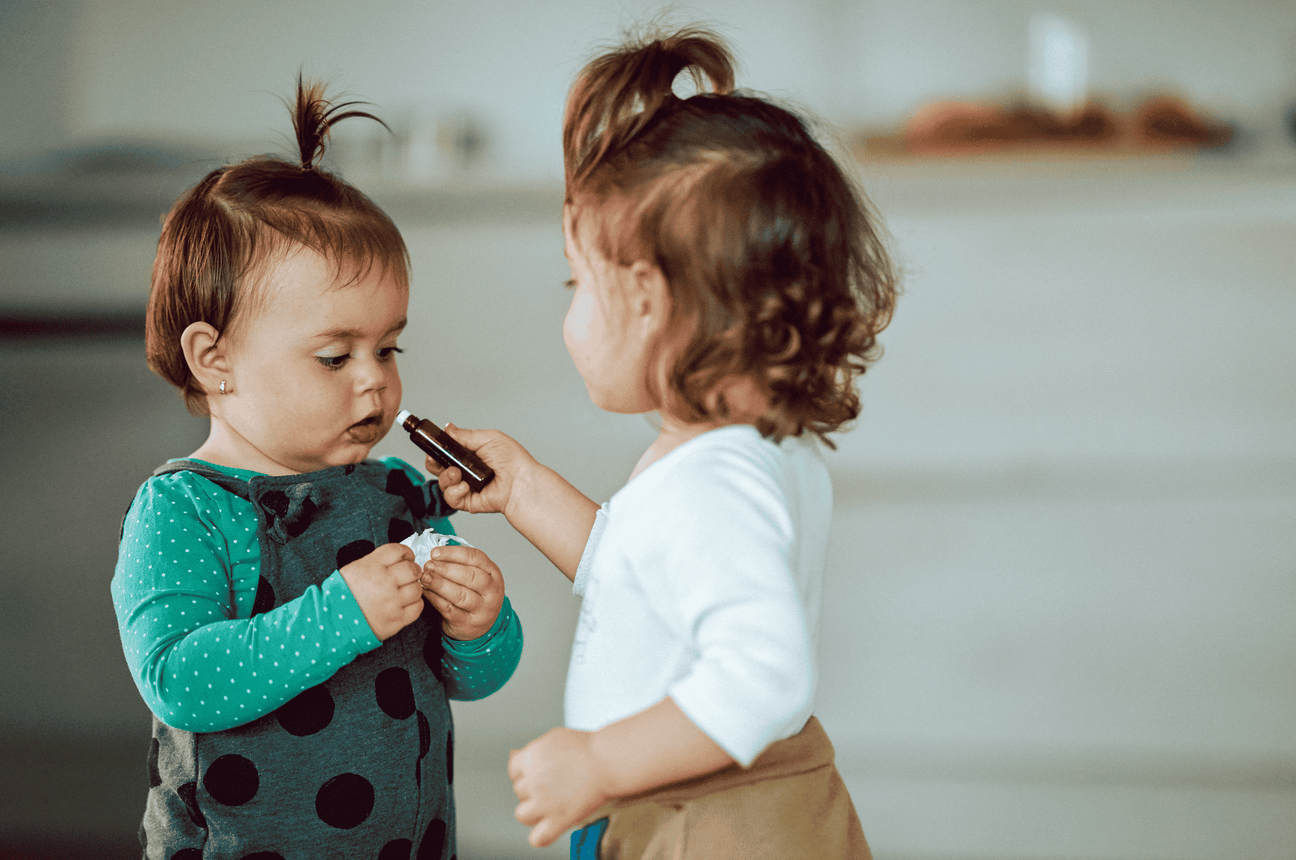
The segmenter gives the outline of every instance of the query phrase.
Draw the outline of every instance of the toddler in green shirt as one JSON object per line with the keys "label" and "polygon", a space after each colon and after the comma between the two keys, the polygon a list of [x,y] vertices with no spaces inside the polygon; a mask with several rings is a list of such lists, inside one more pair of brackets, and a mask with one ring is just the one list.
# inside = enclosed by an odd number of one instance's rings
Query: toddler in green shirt
{"label": "toddler in green shirt", "polygon": [[372,447],[389,431],[402,402],[396,343],[408,320],[408,251],[390,218],[352,186],[316,166],[332,122],[367,114],[325,101],[323,86],[299,83],[293,114],[301,163],[263,156],[214,170],[177,202],[163,224],[146,318],[149,367],[179,388],[191,412],[210,417],[210,436],[190,457],[166,462],[140,489],[125,518],[112,592],[126,660],[154,719],[149,758],[150,789],[140,834],[145,857],[172,860],[204,858],[448,858],[454,855],[453,730],[448,700],[486,697],[507,682],[521,657],[522,633],[498,568],[480,549],[441,545],[421,569],[403,540],[426,529],[453,535],[439,488],[399,459],[368,460]]}

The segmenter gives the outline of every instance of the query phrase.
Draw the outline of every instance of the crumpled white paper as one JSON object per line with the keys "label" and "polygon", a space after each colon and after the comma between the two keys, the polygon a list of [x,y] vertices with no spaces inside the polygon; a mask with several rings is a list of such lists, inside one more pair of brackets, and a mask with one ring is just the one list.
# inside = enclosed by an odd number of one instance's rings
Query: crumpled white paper
{"label": "crumpled white paper", "polygon": [[404,545],[409,547],[414,551],[416,564],[421,568],[430,558],[432,549],[446,545],[455,544],[472,547],[470,543],[456,535],[445,535],[429,529],[413,535],[400,542]]}

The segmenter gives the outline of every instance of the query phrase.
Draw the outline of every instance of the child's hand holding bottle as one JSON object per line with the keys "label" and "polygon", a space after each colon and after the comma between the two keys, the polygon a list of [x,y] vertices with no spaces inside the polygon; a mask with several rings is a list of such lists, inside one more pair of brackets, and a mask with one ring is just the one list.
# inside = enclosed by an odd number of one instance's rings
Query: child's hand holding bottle
{"label": "child's hand holding bottle", "polygon": [[423,568],[421,584],[426,598],[443,618],[442,631],[449,638],[467,642],[485,635],[493,626],[502,606],[505,592],[503,577],[499,567],[481,550],[467,546],[446,545],[434,548]]}
{"label": "child's hand holding bottle", "polygon": [[573,579],[584,547],[594,522],[599,506],[581,493],[552,469],[541,464],[517,441],[497,430],[469,430],[446,423],[444,430],[456,441],[471,451],[494,471],[494,478],[477,493],[462,478],[457,467],[444,467],[430,456],[425,468],[436,477],[444,499],[451,507],[471,513],[503,513],[511,525],[528,539],[569,579]]}
{"label": "child's hand holding bottle", "polygon": [[469,430],[447,423],[444,428],[445,432],[473,452],[495,471],[495,478],[478,492],[474,492],[456,467],[444,467],[432,457],[427,458],[425,468],[437,478],[445,501],[453,507],[471,513],[507,513],[514,485],[521,473],[539,465],[526,449],[506,434],[496,430]]}
{"label": "child's hand holding bottle", "polygon": [[399,544],[386,544],[375,549],[368,554],[342,567],[339,572],[346,582],[376,637],[383,642],[397,633],[420,616],[423,604],[420,578],[421,572],[414,560],[414,553],[410,548]]}

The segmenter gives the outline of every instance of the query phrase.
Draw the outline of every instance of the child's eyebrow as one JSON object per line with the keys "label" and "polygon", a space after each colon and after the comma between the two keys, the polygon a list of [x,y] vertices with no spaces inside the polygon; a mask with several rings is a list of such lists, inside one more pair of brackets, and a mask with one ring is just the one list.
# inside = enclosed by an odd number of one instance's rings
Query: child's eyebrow
{"label": "child's eyebrow", "polygon": [[[339,328],[325,331],[315,335],[313,339],[322,341],[331,340],[352,340],[362,338],[365,333],[359,329],[349,328]],[[408,325],[408,317],[400,320],[384,333],[383,337],[400,332]]]}

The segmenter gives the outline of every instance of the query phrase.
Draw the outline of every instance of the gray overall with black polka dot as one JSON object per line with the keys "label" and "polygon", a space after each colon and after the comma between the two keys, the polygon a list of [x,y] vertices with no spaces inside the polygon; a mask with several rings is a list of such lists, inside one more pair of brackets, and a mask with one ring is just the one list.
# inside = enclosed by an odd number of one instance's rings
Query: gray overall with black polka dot
{"label": "gray overall with black polka dot", "polygon": [[[242,726],[221,732],[193,733],[174,729],[154,718],[149,763],[151,789],[141,832],[147,860],[362,860],[443,860],[454,856],[453,747],[451,715],[443,680],[440,618],[426,603],[423,616],[393,637],[267,715]],[[258,512],[261,568],[253,616],[293,599],[380,544],[404,540],[427,520],[449,514],[431,485],[416,487],[402,471],[371,461],[299,475],[255,477],[245,482],[192,461],[174,461],[154,472],[193,471],[252,503]]]}

